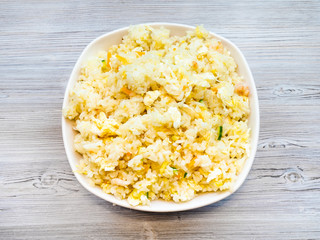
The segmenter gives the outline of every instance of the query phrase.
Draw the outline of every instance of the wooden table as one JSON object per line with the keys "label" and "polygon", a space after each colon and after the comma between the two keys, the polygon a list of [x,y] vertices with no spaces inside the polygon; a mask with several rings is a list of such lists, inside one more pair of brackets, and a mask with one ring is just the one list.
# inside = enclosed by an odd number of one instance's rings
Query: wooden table
{"label": "wooden table", "polygon": [[[320,1],[315,1],[156,1],[46,1],[8,1],[0,1],[0,104],[0,239],[216,239],[320,239],[320,81],[319,77],[320,61]],[[69,166],[64,150],[61,133],[61,109],[65,87],[74,64],[82,50],[91,40],[104,33],[127,25],[155,21],[162,21],[182,23],[193,25],[202,24],[209,30],[225,36],[239,46],[248,60],[255,78],[260,100],[261,118],[261,129],[259,146],[255,162],[246,182],[236,193],[221,202],[191,211],[163,214],[144,213],[115,206],[90,194],[77,182]]]}

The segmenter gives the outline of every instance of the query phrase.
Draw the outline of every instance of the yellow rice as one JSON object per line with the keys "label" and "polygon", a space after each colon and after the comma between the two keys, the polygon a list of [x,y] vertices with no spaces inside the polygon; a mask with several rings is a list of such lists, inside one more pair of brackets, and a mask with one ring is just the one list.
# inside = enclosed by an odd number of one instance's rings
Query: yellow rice
{"label": "yellow rice", "polygon": [[163,28],[154,28],[144,25],[131,26],[121,43],[99,53],[84,64],[77,82],[70,92],[69,104],[63,111],[65,117],[75,121],[76,136],[74,140],[75,149],[82,155],[78,171],[87,176],[93,184],[101,187],[104,192],[112,194],[121,199],[127,199],[131,205],[148,205],[151,200],[161,199],[178,202],[192,200],[198,193],[227,190],[231,188],[249,154],[249,139],[250,131],[247,123],[249,111],[248,91],[241,76],[236,73],[237,65],[226,48],[217,40],[211,37],[203,27],[199,27],[182,37],[170,36],[170,30]]}

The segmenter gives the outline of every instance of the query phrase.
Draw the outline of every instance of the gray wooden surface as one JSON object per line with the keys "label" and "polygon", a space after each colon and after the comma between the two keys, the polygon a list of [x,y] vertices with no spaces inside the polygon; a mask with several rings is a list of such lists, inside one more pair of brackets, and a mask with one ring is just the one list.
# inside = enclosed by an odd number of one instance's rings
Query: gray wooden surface
{"label": "gray wooden surface", "polygon": [[[7,0],[0,3],[0,239],[199,239],[320,239],[320,22],[320,1],[167,1],[55,1],[15,1]],[[218,203],[191,211],[166,214],[156,214],[133,211],[109,204],[87,192],[76,180],[68,164],[62,141],[60,121],[63,96],[69,75],[81,51],[91,40],[104,33],[127,25],[154,21],[162,21],[182,23],[193,25],[202,24],[208,29],[228,38],[240,47],[252,68],[259,94],[261,111],[261,134],[256,160],[245,184],[232,196]]]}

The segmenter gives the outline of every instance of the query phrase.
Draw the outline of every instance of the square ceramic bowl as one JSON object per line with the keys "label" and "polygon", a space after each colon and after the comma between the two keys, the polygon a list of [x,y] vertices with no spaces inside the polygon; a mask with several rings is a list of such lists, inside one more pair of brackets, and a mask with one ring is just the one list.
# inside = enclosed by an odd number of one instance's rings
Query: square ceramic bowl
{"label": "square ceramic bowl", "polygon": [[[244,182],[250,170],[253,163],[257,147],[259,130],[259,109],[257,92],[251,71],[245,58],[239,49],[232,43],[228,40],[214,33],[209,33],[215,38],[221,41],[226,48],[228,49],[238,65],[238,73],[243,76],[250,89],[250,106],[251,112],[248,123],[251,130],[251,149],[249,158],[247,159],[239,176],[232,190],[228,191],[200,194],[191,201],[179,203],[164,201],[162,200],[152,201],[149,206],[138,206],[134,207],[129,205],[127,201],[118,199],[112,195],[104,193],[101,188],[90,185],[87,177],[75,172],[77,166],[81,157],[75,150],[73,144],[75,133],[73,129],[73,123],[62,116],[62,130],[65,149],[71,167],[77,179],[83,187],[95,195],[111,203],[125,207],[143,211],[156,212],[170,212],[187,210],[197,208],[211,204],[221,200],[227,197],[236,191]],[[69,92],[77,80],[80,73],[81,65],[89,58],[96,55],[100,50],[106,50],[113,45],[120,43],[123,36],[127,34],[128,27],[126,27],[103,35],[92,41],[83,51],[76,63],[71,74],[66,90],[63,105],[64,108],[69,100]],[[195,29],[194,27],[185,25],[168,23],[149,23],[149,25],[155,28],[163,26],[171,31],[171,35],[183,36],[187,31]]]}

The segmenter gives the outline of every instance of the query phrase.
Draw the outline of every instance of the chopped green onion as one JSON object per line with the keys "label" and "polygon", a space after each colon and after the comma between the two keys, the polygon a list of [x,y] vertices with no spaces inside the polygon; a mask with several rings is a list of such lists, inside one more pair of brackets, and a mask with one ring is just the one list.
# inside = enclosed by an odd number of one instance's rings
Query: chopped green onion
{"label": "chopped green onion", "polygon": [[170,167],[174,170],[172,171],[177,171],[179,170],[173,167]]}
{"label": "chopped green onion", "polygon": [[222,126],[219,127],[218,140],[221,140],[222,136],[223,128]]}
{"label": "chopped green onion", "polygon": [[202,103],[203,101],[203,99],[202,99],[198,102]]}
{"label": "chopped green onion", "polygon": [[184,178],[186,178],[187,174],[187,172],[184,173]]}
{"label": "chopped green onion", "polygon": [[149,198],[149,192],[146,193],[147,198]]}

